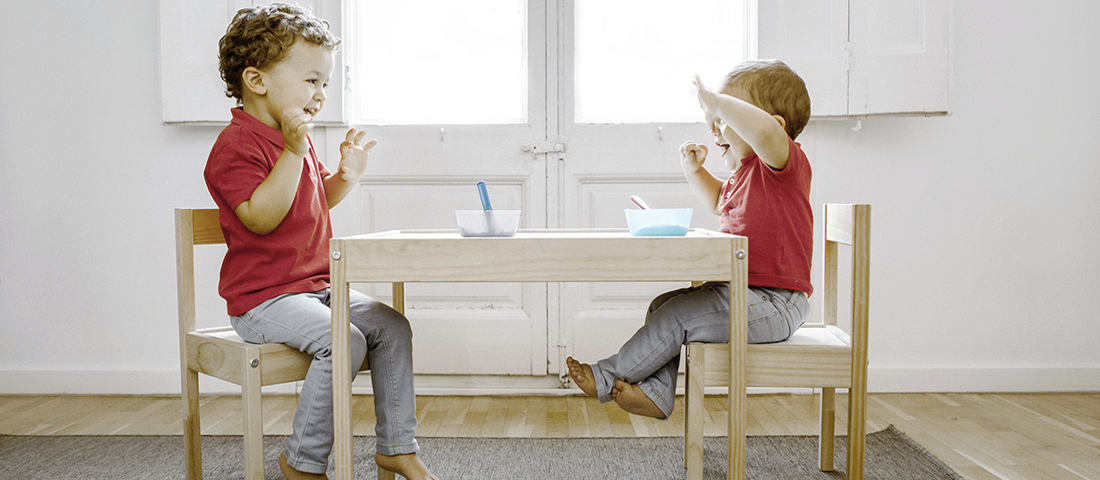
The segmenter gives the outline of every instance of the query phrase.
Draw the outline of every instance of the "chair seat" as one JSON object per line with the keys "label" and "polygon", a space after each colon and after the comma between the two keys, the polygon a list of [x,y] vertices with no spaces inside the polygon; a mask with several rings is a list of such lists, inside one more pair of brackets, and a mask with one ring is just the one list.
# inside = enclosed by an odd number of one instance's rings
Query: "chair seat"
{"label": "chair seat", "polygon": [[[240,366],[242,361],[246,362],[250,368],[260,368],[260,384],[264,386],[296,381],[303,379],[312,361],[312,356],[281,343],[254,344],[245,341],[229,326],[194,331],[187,334],[187,346],[189,353],[189,368],[214,377],[237,384],[241,383]],[[360,371],[369,371],[369,362],[365,360]],[[257,360],[257,366],[251,367],[252,359]]]}
{"label": "chair seat", "polygon": [[843,330],[835,326],[818,324],[807,324],[798,329],[786,341],[769,344],[762,344],[775,346],[788,345],[818,345],[848,347],[850,344],[850,338]]}
{"label": "chair seat", "polygon": [[221,327],[212,329],[198,330],[197,333],[199,333],[224,339],[236,343],[245,344],[247,345],[251,343],[245,341],[230,327]]}
{"label": "chair seat", "polygon": [[[748,386],[759,387],[807,387],[828,388],[847,387],[851,381],[851,348],[847,334],[837,327],[812,324],[803,326],[785,341],[765,344],[751,344],[747,346],[746,377]],[[728,385],[729,373],[728,357],[730,348],[725,344],[692,344],[697,356],[701,350],[705,365],[704,374],[706,385]]]}

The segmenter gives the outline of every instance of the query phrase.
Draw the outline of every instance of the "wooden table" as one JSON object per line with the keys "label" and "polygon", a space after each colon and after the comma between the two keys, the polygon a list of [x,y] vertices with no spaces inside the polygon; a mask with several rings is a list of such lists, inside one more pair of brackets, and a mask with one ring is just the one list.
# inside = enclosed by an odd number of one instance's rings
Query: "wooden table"
{"label": "wooden table", "polygon": [[[747,286],[747,238],[697,228],[680,237],[634,237],[625,230],[578,229],[551,229],[547,230],[521,230],[512,238],[463,238],[454,230],[417,230],[393,231],[331,239],[331,252],[333,369],[336,475],[337,480],[352,480],[354,476],[351,407],[351,377],[349,354],[349,283],[354,282],[385,282],[395,284],[395,307],[403,311],[403,282],[589,282],[622,281],[730,281],[732,286]],[[744,371],[747,339],[746,288],[731,287],[730,292],[730,343],[742,348],[730,348],[730,405],[729,478],[743,478],[745,473],[745,447],[746,393]]]}

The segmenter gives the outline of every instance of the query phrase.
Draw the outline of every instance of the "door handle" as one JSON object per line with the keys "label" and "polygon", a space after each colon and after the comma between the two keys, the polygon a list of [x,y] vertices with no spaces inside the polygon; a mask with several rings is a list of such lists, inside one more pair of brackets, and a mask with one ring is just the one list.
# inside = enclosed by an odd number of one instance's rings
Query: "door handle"
{"label": "door handle", "polygon": [[526,142],[521,145],[521,150],[525,152],[530,152],[535,155],[552,152],[565,152],[565,144],[561,142],[535,141],[531,142]]}

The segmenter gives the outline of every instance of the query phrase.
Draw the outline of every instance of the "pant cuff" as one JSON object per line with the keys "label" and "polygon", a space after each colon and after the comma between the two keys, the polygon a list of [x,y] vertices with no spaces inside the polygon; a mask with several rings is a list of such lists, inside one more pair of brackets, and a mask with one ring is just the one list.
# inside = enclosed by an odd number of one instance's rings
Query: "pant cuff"
{"label": "pant cuff", "polygon": [[284,456],[286,457],[288,465],[297,471],[314,474],[322,474],[326,472],[328,465],[324,463],[324,465],[300,459],[293,456],[284,450]]}
{"label": "pant cuff", "polygon": [[376,444],[376,453],[387,456],[402,455],[416,453],[420,450],[417,442],[415,439],[409,444],[404,444],[393,446],[387,446],[379,444]]}

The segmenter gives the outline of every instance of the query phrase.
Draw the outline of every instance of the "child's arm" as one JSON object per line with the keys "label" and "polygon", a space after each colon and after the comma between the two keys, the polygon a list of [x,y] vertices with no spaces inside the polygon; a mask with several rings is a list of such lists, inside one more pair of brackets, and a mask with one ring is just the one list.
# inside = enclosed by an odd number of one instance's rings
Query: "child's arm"
{"label": "child's arm", "polygon": [[330,209],[343,200],[354,187],[364,173],[366,168],[370,150],[378,143],[373,139],[363,144],[362,141],[365,135],[365,131],[354,129],[349,129],[345,140],[340,144],[341,160],[336,172],[323,179],[326,197]]}
{"label": "child's arm", "polygon": [[716,177],[703,167],[708,151],[707,146],[686,141],[681,147],[681,165],[684,171],[687,181],[698,199],[714,214],[721,214],[718,208],[718,203],[720,192],[724,182]]}
{"label": "child's arm", "polygon": [[235,208],[235,213],[244,225],[252,232],[261,235],[270,233],[282,222],[290,208],[296,195],[304,164],[301,160],[309,153],[308,132],[312,117],[300,110],[288,109],[281,123],[284,140],[284,150],[266,179],[257,187],[250,198]]}
{"label": "child's arm", "polygon": [[774,169],[781,170],[787,165],[789,151],[789,138],[784,129],[785,119],[778,115],[771,115],[756,106],[734,96],[714,92],[705,88],[700,77],[696,76],[695,83],[698,89],[698,97],[708,119],[716,118],[733,129],[752,149],[757,156]]}

